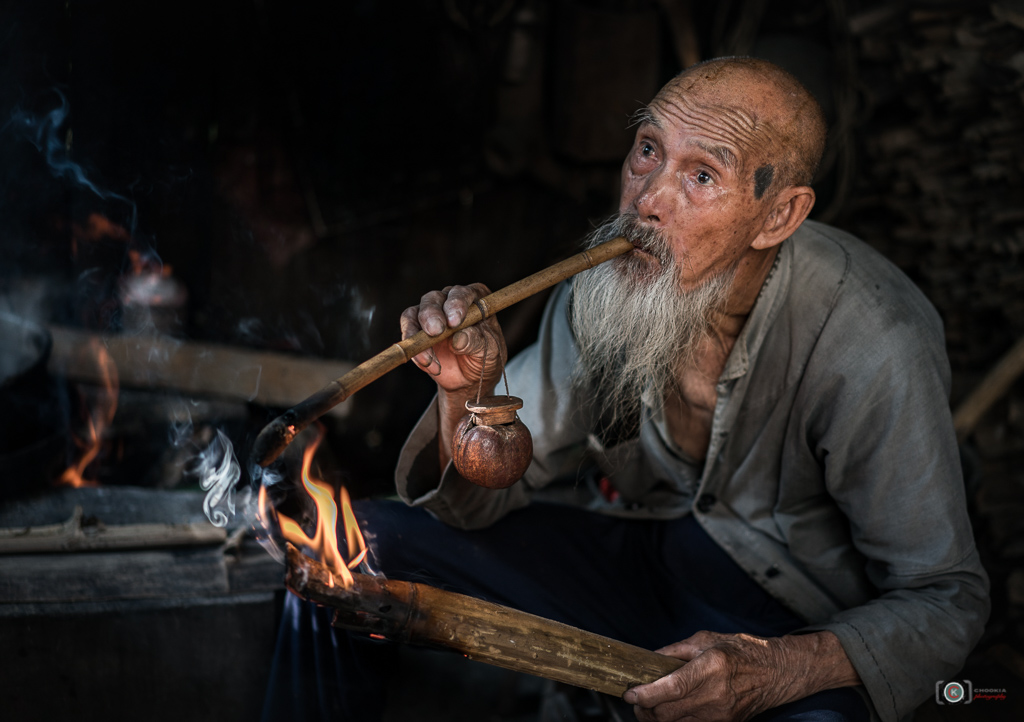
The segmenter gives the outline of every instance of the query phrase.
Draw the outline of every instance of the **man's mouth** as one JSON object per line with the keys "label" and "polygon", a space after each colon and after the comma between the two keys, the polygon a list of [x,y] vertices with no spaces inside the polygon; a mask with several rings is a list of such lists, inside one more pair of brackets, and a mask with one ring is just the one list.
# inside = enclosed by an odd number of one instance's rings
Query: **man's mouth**
{"label": "man's mouth", "polygon": [[615,231],[626,238],[633,246],[634,252],[628,255],[641,260],[646,265],[653,260],[665,264],[664,240],[657,230],[649,225],[641,223],[635,215],[623,214],[618,217],[614,224]]}
{"label": "man's mouth", "polygon": [[644,243],[642,239],[629,239],[633,245],[634,249],[631,255],[637,255],[651,258],[655,258],[657,256],[650,247],[649,244]]}

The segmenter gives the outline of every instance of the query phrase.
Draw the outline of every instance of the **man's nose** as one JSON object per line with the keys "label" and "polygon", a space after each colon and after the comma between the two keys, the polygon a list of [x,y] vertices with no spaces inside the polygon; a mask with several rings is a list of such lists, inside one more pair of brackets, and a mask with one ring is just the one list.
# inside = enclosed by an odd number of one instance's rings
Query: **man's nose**
{"label": "man's nose", "polygon": [[635,209],[640,220],[659,226],[667,224],[671,216],[671,193],[665,182],[665,173],[660,170],[648,175],[634,202]]}

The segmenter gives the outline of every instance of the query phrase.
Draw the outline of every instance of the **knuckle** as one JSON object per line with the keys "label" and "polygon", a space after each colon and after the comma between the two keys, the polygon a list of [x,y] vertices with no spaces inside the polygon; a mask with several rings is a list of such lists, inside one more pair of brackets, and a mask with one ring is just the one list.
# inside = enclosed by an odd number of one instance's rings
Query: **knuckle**
{"label": "knuckle", "polygon": [[445,310],[457,309],[464,310],[470,306],[475,301],[475,295],[465,287],[460,287],[453,288],[444,304]]}
{"label": "knuckle", "polygon": [[693,640],[698,644],[702,646],[708,646],[714,643],[717,639],[715,634],[705,630],[697,632],[693,637]]}
{"label": "knuckle", "polygon": [[436,310],[432,310],[428,308],[421,308],[416,321],[421,328],[428,328],[428,321],[431,319],[438,319],[438,314]]}
{"label": "knuckle", "polygon": [[439,312],[440,304],[423,303],[412,309],[415,313],[416,318],[422,319],[423,318]]}
{"label": "knuckle", "polygon": [[453,310],[464,310],[468,305],[465,299],[451,295],[445,303],[444,303],[442,308],[445,313],[447,313]]}
{"label": "knuckle", "polygon": [[675,696],[680,696],[688,692],[690,688],[690,674],[676,673],[669,676],[672,692]]}
{"label": "knuckle", "polygon": [[707,669],[711,673],[720,673],[726,671],[729,666],[729,659],[727,653],[717,648],[712,648],[705,653]]}

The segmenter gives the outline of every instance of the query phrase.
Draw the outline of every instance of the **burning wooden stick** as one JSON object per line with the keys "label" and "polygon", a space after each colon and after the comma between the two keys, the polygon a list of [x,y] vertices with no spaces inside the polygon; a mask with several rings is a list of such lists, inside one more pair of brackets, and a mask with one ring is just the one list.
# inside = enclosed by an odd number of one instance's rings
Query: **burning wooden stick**
{"label": "burning wooden stick", "polygon": [[633,247],[632,243],[621,237],[593,247],[531,275],[478,300],[468,311],[465,320],[456,328],[447,328],[438,336],[430,336],[422,331],[409,338],[394,344],[337,379],[286,412],[265,427],[256,438],[252,451],[252,460],[263,468],[273,462],[305,427],[363,387],[460,330],[473,325],[522,300],[578,273],[631,251]]}
{"label": "burning wooden stick", "polygon": [[620,697],[630,687],[654,681],[681,667],[683,661],[510,608],[426,585],[355,574],[353,586],[341,587],[324,565],[302,554],[294,545],[287,544],[286,586],[300,597],[335,609],[334,626],[380,635],[388,639],[450,649],[477,661]]}

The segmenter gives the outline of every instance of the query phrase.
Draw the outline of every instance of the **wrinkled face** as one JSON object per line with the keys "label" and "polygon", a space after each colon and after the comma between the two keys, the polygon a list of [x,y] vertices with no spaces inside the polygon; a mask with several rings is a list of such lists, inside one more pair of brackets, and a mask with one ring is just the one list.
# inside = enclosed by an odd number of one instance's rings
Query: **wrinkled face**
{"label": "wrinkled face", "polygon": [[[667,85],[651,103],[637,130],[634,144],[623,165],[620,212],[636,214],[642,224],[656,227],[664,234],[679,271],[682,288],[695,288],[711,277],[735,268],[758,236],[769,211],[770,193],[765,193],[774,172],[769,160],[775,157],[781,133],[768,119],[774,116],[769,100],[755,79],[731,76],[712,70],[678,78]],[[639,250],[633,255],[657,266],[656,258]]]}

